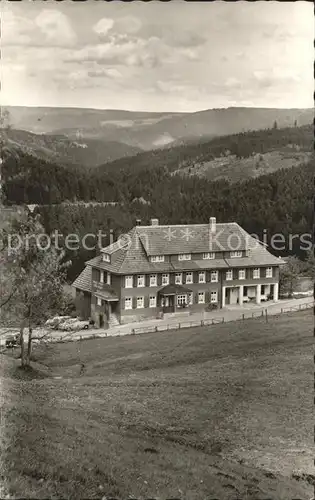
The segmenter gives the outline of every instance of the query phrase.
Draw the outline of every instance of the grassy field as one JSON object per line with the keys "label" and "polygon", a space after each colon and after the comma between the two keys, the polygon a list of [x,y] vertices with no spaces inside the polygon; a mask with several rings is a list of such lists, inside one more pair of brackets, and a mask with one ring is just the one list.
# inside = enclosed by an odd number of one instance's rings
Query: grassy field
{"label": "grassy field", "polygon": [[[313,318],[311,311],[270,318],[267,324],[259,319],[201,328],[51,345],[34,349],[34,370],[26,374],[17,368],[17,361],[1,355],[4,428],[2,447],[6,490],[16,497],[49,498],[171,498],[192,500],[237,499],[309,500],[312,496],[313,420],[312,376]],[[80,375],[82,362],[85,371]]]}

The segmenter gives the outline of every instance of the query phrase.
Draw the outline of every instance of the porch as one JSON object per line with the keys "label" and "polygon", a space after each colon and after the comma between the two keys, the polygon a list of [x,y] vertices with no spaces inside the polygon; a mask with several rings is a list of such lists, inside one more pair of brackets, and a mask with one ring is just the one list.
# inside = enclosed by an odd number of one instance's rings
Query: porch
{"label": "porch", "polygon": [[158,293],[158,300],[163,313],[168,313],[183,312],[192,303],[193,299],[192,290],[182,285],[173,284],[175,285],[168,285],[161,289]]}
{"label": "porch", "polygon": [[229,305],[241,305],[252,302],[258,304],[271,300],[275,302],[278,300],[278,283],[270,284],[260,284],[255,285],[251,284],[247,285],[222,286],[222,307]]}
{"label": "porch", "polygon": [[94,318],[97,328],[103,328],[115,326],[119,324],[118,318],[117,317],[119,300],[117,296],[109,291],[100,291],[94,294],[96,298],[101,304],[95,314],[96,317]]}

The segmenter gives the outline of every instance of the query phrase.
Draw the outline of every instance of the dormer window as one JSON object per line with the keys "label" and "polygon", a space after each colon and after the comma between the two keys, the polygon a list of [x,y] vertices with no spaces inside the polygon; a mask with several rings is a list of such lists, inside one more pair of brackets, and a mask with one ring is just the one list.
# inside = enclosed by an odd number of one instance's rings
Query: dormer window
{"label": "dormer window", "polygon": [[234,251],[230,252],[230,258],[238,258],[242,257],[242,251]]}
{"label": "dormer window", "polygon": [[105,253],[103,253],[102,256],[102,261],[106,262],[110,262],[110,255]]}
{"label": "dormer window", "polygon": [[164,262],[165,258],[165,256],[163,255],[153,255],[155,256],[151,256],[150,259],[151,262],[154,263]]}
{"label": "dormer window", "polygon": [[191,260],[191,254],[179,254],[178,256],[178,260],[181,261]]}
{"label": "dormer window", "polygon": [[215,253],[213,252],[206,252],[208,253],[203,253],[203,259],[206,260],[211,259],[215,259]]}

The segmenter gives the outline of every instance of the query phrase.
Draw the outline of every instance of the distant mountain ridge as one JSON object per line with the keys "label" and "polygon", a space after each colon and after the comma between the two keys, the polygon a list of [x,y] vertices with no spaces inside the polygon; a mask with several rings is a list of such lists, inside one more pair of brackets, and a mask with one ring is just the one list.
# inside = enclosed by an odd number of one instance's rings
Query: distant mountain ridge
{"label": "distant mountain ridge", "polygon": [[212,109],[190,113],[166,112],[139,112],[119,110],[107,110],[79,108],[36,108],[12,106],[2,107],[9,112],[12,127],[37,133],[66,135],[70,140],[83,139],[97,139],[124,143],[137,148],[149,150],[178,141],[182,143],[189,140],[226,135],[253,130],[258,130],[270,128],[276,120],[278,128],[294,126],[295,122],[300,126],[312,123],[314,118],[314,109],[243,108],[243,107]]}

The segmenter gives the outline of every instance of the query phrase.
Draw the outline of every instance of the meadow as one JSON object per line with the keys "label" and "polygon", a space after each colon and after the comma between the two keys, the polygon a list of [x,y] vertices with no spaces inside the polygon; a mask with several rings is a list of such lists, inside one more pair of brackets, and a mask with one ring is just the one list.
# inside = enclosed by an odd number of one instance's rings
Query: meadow
{"label": "meadow", "polygon": [[5,490],[15,497],[49,498],[186,499],[239,499],[310,500],[313,489],[313,411],[312,384],[313,316],[311,310],[269,318],[268,324],[261,319],[151,334],[90,340],[35,347],[33,353],[33,370],[22,372],[13,356],[1,356],[3,424],[2,440],[3,478]]}

